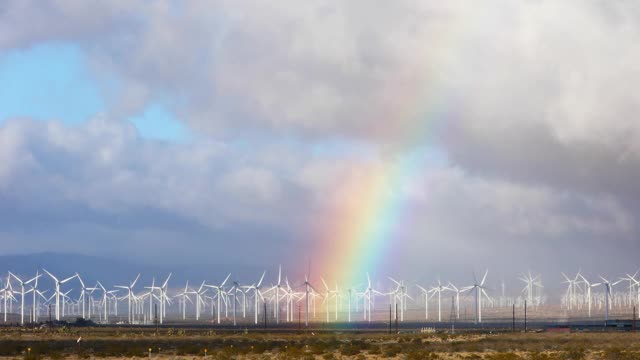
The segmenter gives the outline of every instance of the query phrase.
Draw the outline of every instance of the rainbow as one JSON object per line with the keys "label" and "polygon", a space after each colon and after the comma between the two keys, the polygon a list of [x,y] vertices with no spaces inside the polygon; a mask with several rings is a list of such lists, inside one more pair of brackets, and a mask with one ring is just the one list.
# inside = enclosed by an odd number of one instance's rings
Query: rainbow
{"label": "rainbow", "polygon": [[[360,289],[366,284],[367,273],[371,273],[372,282],[385,256],[392,248],[407,217],[407,212],[411,210],[407,200],[406,189],[431,168],[425,161],[425,152],[431,151],[432,140],[443,131],[448,119],[455,115],[454,99],[434,76],[430,84],[418,90],[424,82],[417,81],[412,85],[417,87],[408,91],[414,95],[407,98],[406,104],[396,104],[400,110],[390,111],[382,115],[387,119],[404,119],[400,127],[388,130],[404,145],[391,151],[394,156],[382,156],[374,165],[366,164],[358,169],[349,169],[356,173],[345,176],[347,180],[336,189],[341,200],[320,220],[322,228],[317,235],[315,255],[321,258],[318,270],[332,284],[335,280],[342,288],[356,286]],[[428,97],[430,101],[420,101]],[[406,87],[407,82],[400,84]],[[417,107],[415,103],[423,103]]]}
{"label": "rainbow", "polygon": [[416,156],[407,156],[395,161],[390,161],[362,171],[367,174],[365,179],[355,175],[350,184],[344,184],[343,194],[348,194],[331,216],[331,220],[326,226],[322,238],[321,252],[323,276],[347,286],[365,283],[368,271],[374,276],[377,267],[392,245],[391,239],[403,218],[403,212],[408,209],[404,205],[404,195],[402,190],[412,178],[411,174],[415,169],[418,161]]}
{"label": "rainbow", "polygon": [[[447,70],[449,66],[456,63],[458,57],[475,56],[475,49],[463,45],[477,43],[473,38],[477,30],[490,30],[495,19],[487,15],[479,16],[472,14],[457,18],[455,25],[438,27],[437,35],[422,39],[427,47],[415,46],[416,56],[406,60],[406,66],[398,66],[398,73],[390,75],[387,86],[382,87],[377,95],[381,102],[387,105],[373,125],[382,127],[372,129],[373,136],[384,134],[385,138],[393,138],[394,149],[390,152],[392,156],[380,156],[376,164],[366,163],[360,168],[347,170],[346,179],[336,190],[338,199],[319,221],[319,228],[314,235],[315,249],[312,257],[321,259],[319,265],[314,267],[333,285],[333,281],[338,282],[341,288],[357,286],[360,290],[366,281],[366,274],[371,273],[372,282],[386,255],[393,247],[395,239],[399,239],[411,208],[405,190],[431,170],[425,154],[434,149],[433,140],[444,132],[449,119],[456,116],[458,101],[443,74],[456,74]],[[421,52],[434,52],[434,56],[426,56]],[[425,59],[431,59],[429,64],[419,63]],[[435,54],[439,49],[445,49],[443,53]]]}

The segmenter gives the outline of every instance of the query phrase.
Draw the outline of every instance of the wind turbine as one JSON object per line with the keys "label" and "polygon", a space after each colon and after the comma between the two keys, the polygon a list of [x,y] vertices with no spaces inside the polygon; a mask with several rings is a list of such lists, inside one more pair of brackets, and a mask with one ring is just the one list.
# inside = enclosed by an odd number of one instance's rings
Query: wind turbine
{"label": "wind turbine", "polygon": [[[74,289],[69,289],[68,291],[60,294],[60,295],[62,298],[62,316],[64,319],[65,315],[65,312],[66,304],[69,302],[70,298],[68,295]],[[71,310],[73,310],[72,308]]]}
{"label": "wind turbine", "polygon": [[[629,281],[635,284],[636,295],[637,299],[636,304],[638,306],[640,306],[640,281],[636,279],[636,277],[640,271],[639,269],[634,275],[626,274],[627,278]],[[640,311],[638,311],[638,318],[640,318]]]}
{"label": "wind turbine", "polygon": [[[85,285],[85,284],[79,274],[76,272],[75,274],[79,281],[81,285],[81,295],[80,295],[82,303],[81,302],[82,308],[82,317],[84,320],[85,316],[85,307],[87,290],[89,290]],[[89,313],[90,314],[90,310],[89,309]],[[90,318],[90,316],[89,314],[89,318]]]}
{"label": "wind turbine", "polygon": [[27,291],[25,291],[25,285],[37,279],[37,277],[29,280],[30,281],[24,282],[18,277],[14,274],[10,272],[9,271],[10,276],[11,276],[20,283],[21,290],[19,292],[21,299],[20,321],[21,325],[24,325],[24,317],[25,299],[25,295],[33,290],[34,289],[31,289]]}
{"label": "wind turbine", "polygon": [[438,296],[438,322],[441,322],[441,297],[442,291],[446,290],[447,288],[443,286],[442,285],[439,279],[438,281],[438,286],[436,286],[432,287],[429,291],[435,295],[436,293]]}
{"label": "wind turbine", "polygon": [[605,287],[605,325],[608,320],[609,316],[610,302],[611,290],[612,286],[616,285],[622,281],[622,279],[612,283],[608,280],[601,276],[599,276],[602,281],[602,283],[597,284],[600,285],[604,285]]}
{"label": "wind turbine", "polygon": [[279,316],[280,311],[279,306],[280,298],[279,298],[281,286],[281,265],[279,266],[278,277],[278,281],[276,285],[272,287],[269,291],[274,290],[275,290],[275,312],[276,324],[279,324]]}
{"label": "wind turbine", "polygon": [[11,301],[15,301],[16,300],[14,296],[13,295],[13,290],[10,279],[10,275],[8,273],[5,287],[1,290],[3,291],[4,311],[4,323],[8,322],[7,321],[7,300],[9,299],[11,305]]}
{"label": "wind turbine", "polygon": [[41,275],[37,269],[36,274],[36,276],[25,283],[28,284],[32,282],[33,282],[32,289],[33,293],[32,304],[32,322],[37,322],[37,295],[43,296],[42,292],[38,291],[37,288],[38,284],[38,280]]}
{"label": "wind turbine", "polygon": [[167,294],[168,287],[168,283],[173,273],[169,273],[168,277],[166,279],[163,284],[160,288],[160,302],[161,306],[160,317],[160,324],[164,323],[163,322],[164,317],[166,317],[166,305],[169,301]]}
{"label": "wind turbine", "polygon": [[77,276],[78,275],[74,275],[65,279],[61,281],[57,278],[51,273],[45,269],[42,269],[54,280],[55,284],[55,291],[53,295],[54,295],[56,301],[55,306],[55,317],[58,322],[60,319],[60,294],[61,296],[60,287],[61,285],[71,280]]}
{"label": "wind turbine", "polygon": [[421,291],[424,295],[425,305],[425,320],[428,320],[428,307],[429,295],[429,291],[423,287],[419,285],[416,285]]}
{"label": "wind turbine", "polygon": [[[529,270],[528,275],[522,275],[519,279],[526,283],[525,287],[521,290],[526,294],[527,301],[533,306],[538,305],[540,298],[534,296],[536,292],[536,287],[538,290],[543,287],[539,276],[533,276]],[[579,272],[577,276],[581,276]]]}
{"label": "wind turbine", "polygon": [[373,305],[373,300],[375,295],[384,295],[384,294],[376,290],[372,287],[371,281],[368,271],[367,273],[367,279],[368,283],[366,290],[362,294],[363,298],[365,301],[365,305],[363,309],[365,320],[372,321],[371,317],[371,313]]}
{"label": "wind turbine", "polygon": [[400,300],[400,321],[404,321],[404,313],[406,297],[405,298],[406,292],[406,288],[403,281],[397,281],[390,277],[387,278],[397,285],[397,288],[389,293],[388,294],[392,296],[393,300],[394,306],[397,305],[397,300]]}
{"label": "wind turbine", "polygon": [[220,324],[220,320],[221,316],[220,312],[221,310],[221,300],[225,293],[224,286],[228,280],[231,274],[232,273],[229,273],[226,278],[222,281],[220,285],[205,285],[206,287],[214,289],[217,291],[217,304],[216,308],[217,314],[217,323]]}
{"label": "wind turbine", "polygon": [[198,321],[200,316],[201,310],[202,305],[205,305],[204,298],[203,300],[203,295],[208,291],[208,287],[206,290],[205,287],[207,287],[204,280],[201,285],[198,289],[187,293],[195,295],[196,300],[196,321]]}
{"label": "wind turbine", "polygon": [[338,287],[337,280],[335,283],[334,297],[335,299],[335,319],[336,323],[338,321],[339,305],[340,300],[342,296],[341,295]]}
{"label": "wind turbine", "polygon": [[[351,320],[352,304],[352,297],[355,291],[356,290],[352,287],[351,286],[348,290],[347,288],[348,298],[348,321],[350,324]],[[356,303],[357,305],[357,300]]]}
{"label": "wind turbine", "polygon": [[591,317],[592,297],[591,292],[591,288],[602,285],[600,284],[602,283],[590,283],[583,275],[579,273],[579,275],[582,279],[586,286],[587,297],[588,311],[588,315],[589,319]]}
{"label": "wind turbine", "polygon": [[329,307],[330,303],[330,299],[333,293],[333,291],[329,289],[328,285],[327,284],[323,278],[321,278],[321,280],[325,288],[325,294],[326,294],[323,300],[324,305],[325,303],[326,318],[326,322],[329,323],[330,321],[330,312]]}
{"label": "wind turbine", "polygon": [[237,292],[240,291],[240,285],[237,281],[233,281],[233,285],[230,289],[230,292],[233,297],[233,310],[232,308],[233,314],[233,325],[236,326],[237,324],[236,320],[237,308],[237,303],[238,301],[237,296]]}
{"label": "wind turbine", "polygon": [[186,320],[186,305],[187,301],[193,303],[189,297],[188,294],[189,294],[188,290],[188,280],[187,280],[184,291],[183,292],[176,295],[174,296],[181,298],[181,302],[178,303],[182,305],[182,321]]}
{"label": "wind turbine", "polygon": [[456,293],[456,318],[459,319],[460,313],[460,294],[461,290],[456,287],[453,283],[449,282],[448,289]]}
{"label": "wind turbine", "polygon": [[482,323],[482,313],[481,315],[482,307],[482,295],[486,296],[487,300],[491,300],[485,290],[488,289],[484,285],[488,273],[487,269],[479,285],[474,275],[474,284],[470,286],[463,288],[462,291],[467,291],[474,290],[475,298],[475,323]]}
{"label": "wind turbine", "polygon": [[254,323],[258,325],[258,302],[260,298],[264,301],[264,299],[260,290],[262,287],[262,283],[264,278],[266,274],[266,270],[262,275],[260,279],[257,284],[253,284],[248,286],[243,286],[248,290],[253,290],[254,292]]}
{"label": "wind turbine", "polygon": [[[95,287],[87,289],[91,291],[92,292],[96,290],[101,290],[102,292],[102,301],[103,311],[103,321],[108,324],[108,295],[109,293],[100,282],[101,281],[97,281],[97,283]],[[115,291],[113,292],[117,291],[119,290],[113,290]]]}
{"label": "wind turbine", "polygon": [[[156,286],[155,285],[155,277],[152,277],[152,283],[150,287],[144,287],[145,289],[149,289],[149,320],[151,320],[153,312],[153,299],[154,295],[153,292],[157,290],[161,291],[161,288]],[[159,299],[158,297],[159,302],[161,302],[161,294]]]}
{"label": "wind turbine", "polygon": [[[318,292],[313,286],[310,282],[310,260],[308,263],[308,270],[306,274],[305,275],[305,280],[303,284],[302,284],[305,288],[305,326],[308,327],[309,325],[309,305],[310,297],[309,299],[310,291],[310,290],[314,290],[316,293]],[[350,320],[350,313],[349,315],[349,322]]]}
{"label": "wind turbine", "polygon": [[133,317],[132,300],[135,300],[135,295],[133,291],[133,288],[138,280],[140,276],[140,274],[138,274],[135,279],[131,282],[129,286],[123,285],[117,285],[114,287],[124,289],[128,292],[126,296],[128,300],[128,321],[130,325],[133,321]]}

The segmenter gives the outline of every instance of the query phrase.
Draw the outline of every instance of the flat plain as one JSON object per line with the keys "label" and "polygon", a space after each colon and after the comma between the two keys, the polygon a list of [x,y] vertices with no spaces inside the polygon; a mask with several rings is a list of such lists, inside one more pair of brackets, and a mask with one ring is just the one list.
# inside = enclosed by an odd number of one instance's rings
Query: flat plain
{"label": "flat plain", "polygon": [[7,359],[55,359],[68,358],[85,359],[102,358],[121,359],[130,358],[185,359],[211,358],[216,359],[436,359],[502,360],[529,359],[533,360],[552,359],[640,359],[640,334],[629,332],[550,333],[534,331],[526,333],[495,332],[435,333],[410,333],[390,334],[379,332],[342,332],[282,331],[278,332],[254,331],[223,332],[203,329],[175,328],[162,328],[158,330],[146,328],[90,327],[84,328],[63,327],[54,329],[4,328],[0,330],[0,357]]}

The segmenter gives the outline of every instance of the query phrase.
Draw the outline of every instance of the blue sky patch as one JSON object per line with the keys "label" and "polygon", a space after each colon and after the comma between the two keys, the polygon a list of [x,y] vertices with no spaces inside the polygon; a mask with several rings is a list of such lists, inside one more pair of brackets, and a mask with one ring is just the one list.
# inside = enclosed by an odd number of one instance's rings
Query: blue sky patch
{"label": "blue sky patch", "polygon": [[79,123],[100,112],[104,112],[105,106],[95,82],[91,78],[84,56],[79,46],[64,44],[47,44],[32,47],[22,50],[13,50],[0,55],[0,121],[13,117],[28,117],[44,120],[56,119],[68,123]]}

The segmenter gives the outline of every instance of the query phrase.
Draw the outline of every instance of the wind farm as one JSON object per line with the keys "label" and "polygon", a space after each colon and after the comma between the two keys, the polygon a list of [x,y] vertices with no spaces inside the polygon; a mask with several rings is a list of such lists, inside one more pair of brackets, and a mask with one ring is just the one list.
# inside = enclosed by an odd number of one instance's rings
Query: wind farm
{"label": "wind farm", "polygon": [[[135,275],[127,284],[106,286],[97,279],[95,286],[86,286],[83,273],[55,274],[42,268],[31,277],[9,272],[1,288],[3,320],[0,327],[0,356],[86,357],[125,358],[144,356],[179,359],[195,356],[244,359],[281,358],[325,359],[330,358],[424,358],[457,359],[470,357],[492,359],[496,356],[523,359],[537,358],[541,353],[550,358],[631,358],[640,352],[635,344],[639,280],[637,272],[614,277],[590,276],[583,269],[571,274],[559,273],[556,281],[560,291],[556,293],[546,290],[554,287],[551,280],[543,283],[542,275],[529,270],[516,275],[511,283],[518,285],[511,291],[507,290],[504,280],[493,282],[488,269],[464,282],[457,283],[437,277],[431,282],[417,282],[387,276],[379,281],[368,274],[361,284],[341,284],[311,273],[311,266],[307,265],[304,278],[296,280],[280,264],[272,276],[265,270],[253,281],[241,282],[231,273],[214,276],[209,280],[172,283],[177,274]],[[52,281],[38,281],[44,272]]]}
{"label": "wind farm", "polygon": [[[252,281],[245,283],[235,280],[232,274],[215,278],[176,284],[171,283],[173,273],[148,277],[136,274],[128,284],[107,286],[98,279],[93,286],[86,286],[80,273],[56,275],[43,268],[21,277],[11,272],[3,278],[0,301],[3,324],[25,326],[50,320],[72,322],[77,319],[88,320],[97,325],[174,326],[198,325],[225,328],[319,329],[323,328],[380,330],[395,322],[408,329],[432,327],[444,330],[456,326],[470,329],[497,328],[512,328],[517,313],[518,322],[524,321],[525,311],[528,321],[542,328],[564,325],[584,325],[596,329],[605,329],[618,321],[635,321],[640,315],[637,310],[640,299],[640,279],[638,272],[622,274],[610,281],[602,275],[589,277],[582,270],[570,275],[559,273],[554,287],[550,281],[544,286],[541,275],[528,271],[514,276],[516,287],[511,291],[506,291],[503,280],[501,289],[490,286],[490,273],[487,268],[478,278],[474,272],[466,283],[438,280],[427,283],[385,277],[377,281],[368,274],[361,284],[340,284],[336,281],[327,281],[321,276],[311,277],[310,265],[303,279],[290,278],[279,265],[278,270],[271,278],[266,270]],[[40,279],[43,273],[49,275],[50,281]],[[555,294],[546,288],[561,288]],[[156,283],[156,278],[163,278],[162,283]]]}

